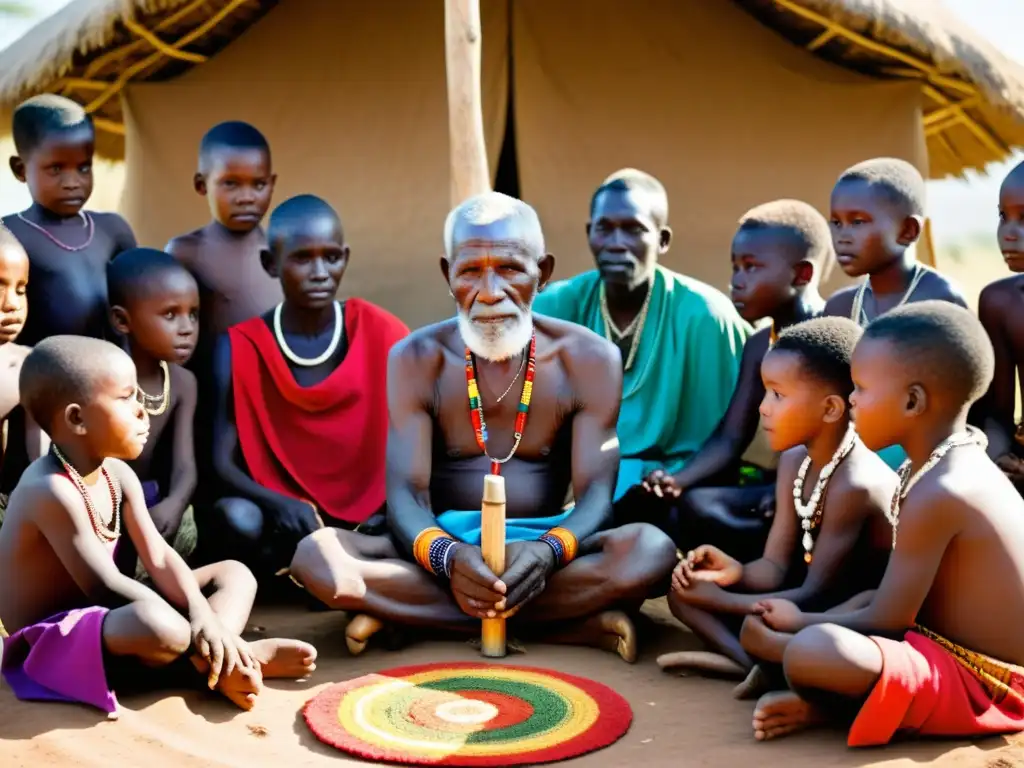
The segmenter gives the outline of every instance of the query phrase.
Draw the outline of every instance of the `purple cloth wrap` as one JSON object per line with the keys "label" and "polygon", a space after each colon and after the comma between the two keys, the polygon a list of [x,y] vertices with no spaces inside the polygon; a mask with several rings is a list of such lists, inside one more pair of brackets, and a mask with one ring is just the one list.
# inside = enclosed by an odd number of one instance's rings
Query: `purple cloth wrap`
{"label": "purple cloth wrap", "polygon": [[117,711],[117,698],[109,688],[104,667],[102,633],[103,621],[109,610],[102,607],[90,607],[60,613],[46,620],[19,630],[3,643],[2,674],[19,700],[50,701],[89,704],[110,714]]}
{"label": "purple cloth wrap", "polygon": [[154,480],[148,480],[141,483],[147,509],[151,509],[162,500],[159,483]]}

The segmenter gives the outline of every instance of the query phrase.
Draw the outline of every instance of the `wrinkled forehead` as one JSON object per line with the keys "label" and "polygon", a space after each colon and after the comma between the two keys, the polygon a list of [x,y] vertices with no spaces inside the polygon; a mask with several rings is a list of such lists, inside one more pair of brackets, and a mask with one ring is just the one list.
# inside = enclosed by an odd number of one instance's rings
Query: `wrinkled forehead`
{"label": "wrinkled forehead", "polygon": [[525,230],[522,222],[514,219],[505,219],[485,224],[472,224],[457,220],[453,227],[451,252],[453,261],[462,258],[476,258],[484,256],[498,256],[536,262],[542,254],[533,252],[540,247],[539,242],[534,241]]}

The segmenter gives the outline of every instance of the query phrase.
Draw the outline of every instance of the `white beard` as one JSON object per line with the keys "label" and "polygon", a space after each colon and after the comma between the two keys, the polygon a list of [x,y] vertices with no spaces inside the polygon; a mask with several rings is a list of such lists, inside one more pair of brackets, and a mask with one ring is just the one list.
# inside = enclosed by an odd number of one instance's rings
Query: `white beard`
{"label": "white beard", "polygon": [[464,343],[476,357],[495,362],[507,360],[523,352],[530,340],[533,332],[532,312],[527,311],[514,320],[498,323],[474,323],[461,309],[457,315],[458,327]]}

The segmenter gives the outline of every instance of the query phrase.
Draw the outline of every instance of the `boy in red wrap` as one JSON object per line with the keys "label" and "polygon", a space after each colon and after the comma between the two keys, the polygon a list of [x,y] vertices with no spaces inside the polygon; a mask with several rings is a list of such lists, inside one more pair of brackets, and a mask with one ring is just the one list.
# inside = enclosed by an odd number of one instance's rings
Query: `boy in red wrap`
{"label": "boy in red wrap", "polygon": [[908,453],[890,511],[893,550],[881,585],[864,607],[821,614],[804,613],[787,601],[768,600],[754,608],[769,629],[796,635],[786,643],[782,663],[791,691],[767,694],[757,703],[753,725],[757,739],[773,739],[828,718],[850,719],[849,746],[884,745],[896,735],[971,737],[1024,730],[1024,536],[1024,501],[985,452],[985,437],[967,424],[968,409],[984,393],[993,376],[993,350],[979,321],[967,311],[948,302],[926,301],[901,307],[879,317],[868,327],[852,358],[852,411],[859,434],[869,449],[898,444]]}
{"label": "boy in red wrap", "polygon": [[269,312],[234,326],[219,339],[214,356],[214,373],[217,389],[217,416],[214,427],[214,466],[228,495],[216,504],[220,543],[264,577],[288,565],[300,540],[325,524],[353,528],[383,510],[385,502],[385,453],[387,434],[386,372],[389,349],[409,332],[405,324],[384,310],[356,297],[342,302],[335,297],[350,256],[339,217],[324,200],[305,194],[284,202],[272,213],[268,230],[268,248],[260,254],[267,273],[280,280],[285,301]]}

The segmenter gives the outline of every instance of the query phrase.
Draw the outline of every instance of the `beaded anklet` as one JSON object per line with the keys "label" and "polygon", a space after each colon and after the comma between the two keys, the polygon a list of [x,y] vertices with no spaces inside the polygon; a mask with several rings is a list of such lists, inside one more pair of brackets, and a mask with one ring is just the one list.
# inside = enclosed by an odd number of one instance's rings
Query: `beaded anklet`
{"label": "beaded anklet", "polygon": [[578,547],[577,539],[572,532],[562,527],[555,527],[540,536],[539,540],[549,545],[554,552],[557,563],[563,567],[567,565],[576,558]]}
{"label": "beaded anklet", "polygon": [[442,529],[438,527],[429,527],[416,536],[412,549],[414,558],[422,567],[437,576],[444,576],[450,578],[451,560],[452,549],[459,542]]}

